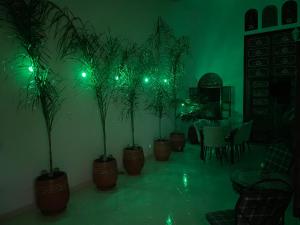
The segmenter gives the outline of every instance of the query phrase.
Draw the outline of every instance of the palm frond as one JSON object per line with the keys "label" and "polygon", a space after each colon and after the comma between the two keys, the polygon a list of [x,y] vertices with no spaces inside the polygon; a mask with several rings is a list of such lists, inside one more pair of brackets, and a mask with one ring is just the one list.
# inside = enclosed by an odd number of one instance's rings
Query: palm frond
{"label": "palm frond", "polygon": [[0,0],[0,17],[11,29],[14,34],[19,40],[21,45],[23,46],[27,53],[25,57],[28,57],[31,61],[31,74],[19,105],[21,107],[29,107],[33,110],[39,106],[42,110],[46,125],[49,146],[50,162],[50,173],[52,173],[52,161],[51,138],[51,133],[54,119],[61,106],[61,90],[57,89],[56,79],[52,76],[51,76],[53,71],[47,68],[49,56],[46,52],[44,45],[46,41],[46,21],[48,18],[50,13],[59,8],[53,4],[46,0],[29,0],[26,2],[23,0]]}
{"label": "palm frond", "polygon": [[177,129],[178,107],[180,101],[178,98],[178,93],[180,82],[181,84],[180,79],[182,76],[184,69],[184,57],[188,54],[190,46],[189,40],[187,37],[183,36],[176,40],[170,50],[169,56],[170,58],[170,72],[171,76],[170,77],[172,87],[172,92],[171,99],[170,103],[174,111],[174,126],[175,130]]}
{"label": "palm frond", "polygon": [[123,100],[120,102],[123,106],[122,112],[123,118],[127,118],[133,113],[134,113],[138,106],[138,102],[142,88],[142,83],[144,72],[144,67],[141,59],[142,49],[137,44],[133,42],[129,42],[123,47],[122,51],[122,55],[120,69],[120,76],[118,84],[118,98]]}
{"label": "palm frond", "polygon": [[[105,138],[105,121],[107,114],[108,108],[115,91],[114,77],[118,75],[118,71],[120,58],[120,49],[121,45],[119,39],[113,36],[109,33],[104,36],[96,34],[90,23],[83,23],[81,19],[74,16],[70,10],[66,9],[62,10],[55,10],[51,18],[50,27],[54,27],[55,36],[58,40],[58,46],[61,56],[64,57],[72,55],[76,53],[80,55],[75,59],[78,61],[86,68],[88,68],[89,74],[88,82],[83,83],[94,90],[98,106],[100,113],[101,121],[103,128],[103,137]],[[106,139],[104,141],[104,155],[106,155]]]}
{"label": "palm frond", "polygon": [[147,85],[148,92],[149,98],[146,108],[154,112],[157,116],[161,116],[167,111],[166,109],[168,105],[167,100],[169,99],[170,91],[170,64],[171,63],[170,56],[170,50],[175,40],[175,37],[171,28],[165,23],[163,19],[159,17],[156,23],[152,33],[147,40],[146,45],[143,51],[143,60],[148,64],[146,73],[151,77],[151,83]]}
{"label": "palm frond", "polygon": [[78,17],[74,16],[72,12],[68,8],[62,9],[56,8],[55,4],[53,7],[55,9],[53,14],[50,19],[50,28],[54,28],[54,35],[58,40],[58,47],[62,58],[72,55],[79,52],[83,55],[84,58],[88,59],[92,59],[101,46],[99,42],[99,35],[95,34],[94,30],[90,23],[85,23]]}

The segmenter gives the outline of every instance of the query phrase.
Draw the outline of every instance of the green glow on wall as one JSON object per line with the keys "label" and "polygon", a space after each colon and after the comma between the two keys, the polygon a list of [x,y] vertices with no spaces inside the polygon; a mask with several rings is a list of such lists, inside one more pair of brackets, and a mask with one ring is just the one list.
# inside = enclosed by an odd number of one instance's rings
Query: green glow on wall
{"label": "green glow on wall", "polygon": [[188,186],[188,182],[189,184],[188,179],[188,175],[185,173],[184,172],[182,180],[183,182],[184,187],[187,188]]}
{"label": "green glow on wall", "polygon": [[21,54],[18,54],[4,66],[7,68],[11,68],[16,75],[16,81],[21,85],[26,85],[28,81],[28,79],[30,79],[34,78],[36,69],[34,61],[31,58],[31,57],[24,53],[19,53]]}
{"label": "green glow on wall", "polygon": [[30,72],[34,72],[34,70],[33,66],[29,66],[28,69]]}
{"label": "green glow on wall", "polygon": [[81,76],[84,78],[88,75],[87,74],[86,72],[82,72]]}
{"label": "green glow on wall", "polygon": [[173,220],[171,216],[172,215],[168,215],[167,220],[166,218],[166,223],[164,224],[169,225],[173,225]]}

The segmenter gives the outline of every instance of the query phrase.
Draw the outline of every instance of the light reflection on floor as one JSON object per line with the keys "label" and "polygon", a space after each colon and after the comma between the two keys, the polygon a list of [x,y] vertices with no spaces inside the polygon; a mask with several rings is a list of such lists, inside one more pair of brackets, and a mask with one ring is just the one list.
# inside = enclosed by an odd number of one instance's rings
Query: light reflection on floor
{"label": "light reflection on floor", "polygon": [[[233,208],[238,196],[232,189],[229,177],[230,172],[237,168],[244,167],[259,168],[261,162],[263,157],[264,148],[260,147],[252,147],[252,151],[246,153],[241,160],[241,161],[234,165],[226,164],[221,165],[217,160],[212,160],[204,163],[199,160],[199,146],[193,145],[187,145],[183,153],[178,152],[174,152],[171,157],[169,162],[157,162],[152,159],[147,160],[142,175],[138,177],[130,177],[123,175],[119,177],[117,188],[108,192],[98,192],[93,185],[71,195],[71,200],[65,213],[53,218],[45,217],[35,211],[25,213],[0,224],[7,225],[42,225],[46,224],[57,225],[140,225],[207,225],[205,218],[205,213],[211,211]],[[291,217],[291,210],[289,207],[286,218],[286,225],[295,225],[300,223]]]}

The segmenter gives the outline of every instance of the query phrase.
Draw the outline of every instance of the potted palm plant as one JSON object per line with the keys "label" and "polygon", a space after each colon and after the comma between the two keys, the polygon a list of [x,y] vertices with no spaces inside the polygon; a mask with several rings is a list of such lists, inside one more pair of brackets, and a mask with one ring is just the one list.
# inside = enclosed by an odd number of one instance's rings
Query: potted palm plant
{"label": "potted palm plant", "polygon": [[124,148],[123,153],[123,164],[125,169],[129,175],[138,175],[140,174],[144,164],[144,158],[143,147],[136,145],[135,138],[135,117],[137,106],[138,108],[139,99],[142,89],[142,82],[144,69],[143,62],[141,55],[141,49],[137,47],[136,43],[130,43],[122,49],[122,57],[120,69],[120,73],[118,89],[119,99],[122,99],[121,103],[123,106],[123,114],[125,117],[130,119],[131,142],[131,146]]}
{"label": "potted palm plant", "polygon": [[159,135],[158,139],[154,141],[154,152],[155,158],[159,161],[167,161],[169,158],[171,152],[169,142],[168,140],[162,137],[162,119],[168,110],[168,106],[170,101],[171,87],[170,81],[171,75],[169,68],[170,62],[169,54],[174,38],[173,32],[167,24],[159,17],[157,21],[153,32],[148,39],[146,43],[147,48],[146,48],[144,56],[148,65],[147,70],[147,74],[150,76],[145,78],[147,82],[147,88],[149,92],[148,97],[147,109],[152,111],[158,118]]}
{"label": "potted palm plant", "polygon": [[120,42],[117,38],[113,37],[109,34],[107,34],[99,51],[98,62],[100,63],[90,72],[95,71],[91,73],[93,86],[94,88],[102,126],[103,144],[103,154],[99,158],[94,160],[93,167],[93,175],[94,181],[97,187],[102,190],[107,190],[112,188],[116,185],[117,179],[117,161],[112,155],[108,155],[107,151],[106,138],[106,119],[109,106],[114,95],[116,90],[116,83],[118,79],[118,73],[120,50]]}
{"label": "potted palm plant", "polygon": [[[84,86],[91,89],[95,93],[95,97],[99,112],[102,129],[103,150],[103,154],[93,161],[93,180],[98,189],[103,190],[108,190],[116,186],[117,178],[117,162],[115,158],[107,152],[106,121],[108,109],[113,98],[116,90],[119,74],[119,69],[121,54],[121,44],[118,38],[114,37],[109,33],[101,36],[96,34],[88,24],[82,22],[78,17],[74,17],[72,13],[67,10],[64,10],[57,14],[52,20],[51,25],[56,26],[55,35],[58,39],[59,47],[62,57],[77,54],[76,60],[80,62],[83,66],[81,74],[81,81]],[[61,32],[61,28],[65,30],[65,32]]]}
{"label": "potted palm plant", "polygon": [[163,78],[159,76],[155,77],[156,76],[152,76],[149,78],[145,78],[149,80],[149,84],[151,81],[150,88],[152,96],[147,105],[147,109],[153,112],[158,118],[158,126],[159,136],[154,142],[154,155],[157,161],[166,161],[169,159],[171,152],[171,147],[168,139],[162,137],[162,119],[166,114],[168,109],[168,105],[170,101],[169,97],[170,93],[170,91],[169,82],[167,78]]}
{"label": "potted palm plant", "polygon": [[69,190],[67,174],[59,169],[53,167],[52,142],[53,123],[58,111],[61,106],[61,89],[59,89],[57,83],[58,79],[54,75],[47,62],[48,57],[45,53],[46,34],[45,29],[46,20],[53,10],[57,9],[55,5],[47,1],[36,1],[32,0],[27,2],[20,0],[10,1],[12,0],[0,1],[0,5],[3,18],[12,29],[15,35],[26,52],[19,57],[30,62],[27,68],[28,80],[20,106],[25,107],[29,106],[32,110],[39,108],[42,112],[45,123],[46,129],[45,133],[48,139],[49,169],[42,171],[42,174],[35,179],[35,193],[37,205],[43,214],[51,214],[61,212],[67,207],[67,203],[69,199]]}
{"label": "potted palm plant", "polygon": [[169,55],[171,63],[170,62],[171,86],[172,91],[171,98],[171,105],[173,109],[174,117],[174,131],[170,135],[170,141],[171,147],[173,151],[183,151],[184,143],[185,145],[185,140],[184,133],[178,131],[177,119],[178,117],[178,107],[181,102],[178,96],[178,92],[180,84],[180,78],[184,70],[184,56],[188,53],[189,47],[189,40],[184,36],[175,40],[173,45],[170,50],[170,55]]}

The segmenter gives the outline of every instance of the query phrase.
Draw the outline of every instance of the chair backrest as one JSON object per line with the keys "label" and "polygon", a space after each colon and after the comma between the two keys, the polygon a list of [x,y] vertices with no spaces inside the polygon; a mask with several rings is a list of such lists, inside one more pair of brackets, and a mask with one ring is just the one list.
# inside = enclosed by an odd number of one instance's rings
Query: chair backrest
{"label": "chair backrest", "polygon": [[245,132],[244,126],[242,125],[241,127],[237,128],[237,129],[234,134],[233,137],[233,144],[238,145],[243,143],[244,142]]}
{"label": "chair backrest", "polygon": [[225,135],[226,137],[226,129],[223,128],[223,127],[217,126],[219,127],[203,127],[203,142],[204,146],[211,147],[222,147],[226,146]]}
{"label": "chair backrest", "polygon": [[244,129],[245,129],[244,133],[245,137],[244,137],[246,142],[249,141],[251,135],[253,123],[253,120],[250,121],[245,123],[244,124]]}
{"label": "chair backrest", "polygon": [[193,124],[193,125],[195,128],[197,134],[197,138],[199,143],[201,142],[201,137],[200,133],[204,126],[208,126],[210,124],[209,120],[203,119],[202,119],[195,121]]}
{"label": "chair backrest", "polygon": [[292,194],[292,189],[289,184],[284,181],[278,180],[267,180],[258,182],[261,184],[264,182],[280,182],[289,186],[281,190],[279,189],[259,189],[258,186],[256,188],[253,186],[241,194],[235,208],[236,212],[237,225],[279,225],[284,213],[290,202]]}
{"label": "chair backrest", "polygon": [[237,129],[233,137],[233,143],[237,145],[240,144],[247,142],[250,138],[252,127],[253,120],[248,122],[244,123],[238,128]]}

